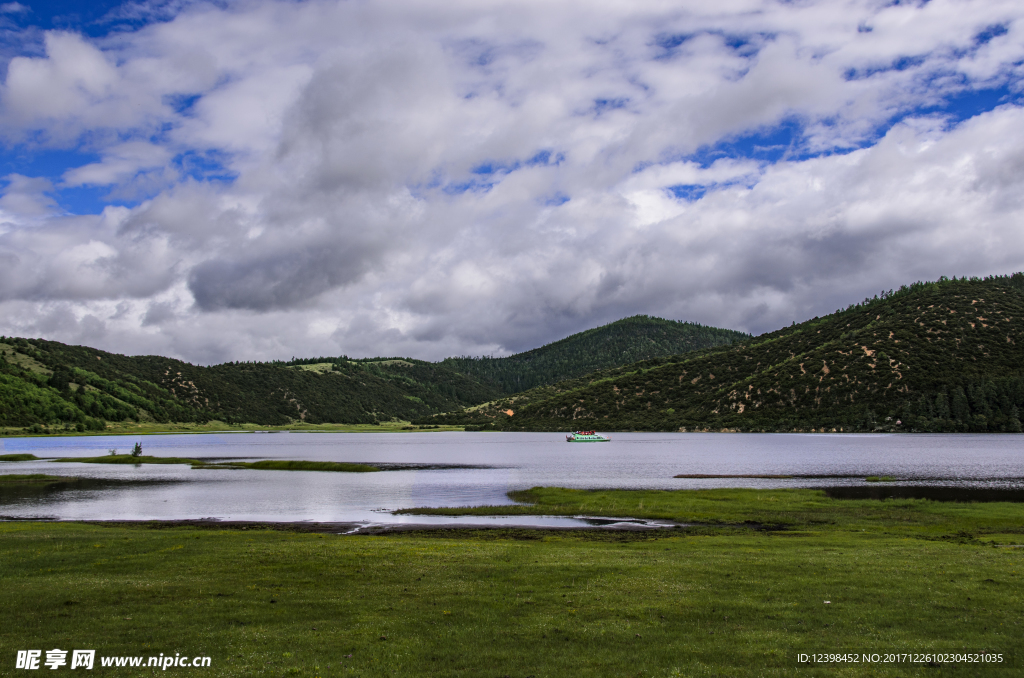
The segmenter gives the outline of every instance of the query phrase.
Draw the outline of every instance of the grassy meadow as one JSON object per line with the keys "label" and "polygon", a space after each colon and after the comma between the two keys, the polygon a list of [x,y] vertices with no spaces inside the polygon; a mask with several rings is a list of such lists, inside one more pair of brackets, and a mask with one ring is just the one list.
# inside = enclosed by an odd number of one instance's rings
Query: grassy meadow
{"label": "grassy meadow", "polygon": [[[933,676],[1020,675],[1024,592],[1024,512],[1019,504],[943,504],[927,501],[830,500],[812,491],[576,492],[548,488],[531,491],[537,514],[582,506],[591,514],[706,519],[703,526],[643,532],[505,530],[443,530],[343,536],[252,526],[248,529],[202,529],[189,526],[0,522],[0,600],[6,621],[0,628],[0,674],[11,675],[18,649],[96,649],[98,656],[180,654],[212,656],[210,675],[225,676],[781,676]],[[1003,664],[798,665],[798,653],[966,652],[1002,652]],[[93,675],[153,675],[153,669],[101,668],[98,661]],[[170,668],[168,674],[199,674],[201,669]]]}

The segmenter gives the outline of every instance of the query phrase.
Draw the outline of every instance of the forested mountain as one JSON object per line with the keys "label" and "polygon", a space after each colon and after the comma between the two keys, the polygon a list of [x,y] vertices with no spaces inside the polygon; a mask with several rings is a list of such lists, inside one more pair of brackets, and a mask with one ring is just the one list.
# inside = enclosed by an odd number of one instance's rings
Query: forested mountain
{"label": "forested mountain", "polygon": [[456,411],[500,398],[520,383],[549,384],[571,375],[584,374],[596,366],[617,365],[647,356],[663,355],[698,346],[716,346],[746,334],[640,316],[578,334],[537,350],[507,358],[451,359],[437,363],[401,358],[356,360],[346,357],[297,359],[267,363],[229,363],[205,367],[158,356],[127,356],[45,340],[0,337],[0,427],[26,427],[55,424],[80,430],[103,430],[106,421],[203,422],[213,420],[264,425],[281,425],[298,421],[313,423],[370,423],[387,420],[420,420],[440,412]]}
{"label": "forested mountain", "polygon": [[441,364],[494,385],[507,395],[581,376],[596,371],[658,357],[685,353],[690,351],[727,345],[751,337],[744,333],[686,322],[680,322],[642,315],[638,315],[579,333],[536,349],[506,357],[446,358]]}
{"label": "forested mountain", "polygon": [[703,354],[656,359],[519,395],[510,406],[512,417],[497,412],[504,404],[487,412],[496,426],[512,430],[681,430],[814,431],[1021,431],[1020,409],[1024,407],[1024,273],[1009,276],[916,283],[826,316]]}
{"label": "forested mountain", "polygon": [[[83,429],[103,429],[105,420],[220,421],[277,425],[296,421],[354,423],[399,419],[426,424],[454,423],[512,430],[720,430],[779,431],[1021,431],[1020,411],[1024,406],[1024,273],[1010,276],[915,283],[828,315],[757,337],[695,325],[638,316],[572,336],[545,347],[506,358],[453,358],[435,364],[409,359],[314,358],[271,363],[231,363],[206,368],[158,356],[129,357],[49,341],[0,338],[0,426],[20,426],[61,423]],[[535,385],[524,392],[515,392],[523,384]],[[626,365],[637,356],[653,357]]]}
{"label": "forested mountain", "polygon": [[3,338],[0,347],[0,426],[23,426],[62,423],[83,430],[102,430],[105,421],[125,420],[171,422],[220,420],[230,423],[286,424],[294,421],[352,423],[368,423],[396,418],[406,420],[478,403],[498,396],[497,390],[440,365],[411,360],[355,361],[339,358],[320,363],[233,363],[204,367],[157,356],[123,356],[93,349],[47,341]]}

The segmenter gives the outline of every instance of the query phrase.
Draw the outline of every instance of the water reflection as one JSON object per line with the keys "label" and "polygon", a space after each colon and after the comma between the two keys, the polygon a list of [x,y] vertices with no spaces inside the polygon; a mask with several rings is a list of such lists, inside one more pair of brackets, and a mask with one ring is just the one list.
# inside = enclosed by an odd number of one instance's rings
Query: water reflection
{"label": "water reflection", "polygon": [[366,463],[390,469],[376,473],[342,473],[217,469],[195,470],[186,465],[108,465],[42,461],[0,463],[0,473],[44,473],[123,483],[118,485],[85,487],[30,497],[0,498],[0,516],[52,516],[64,519],[211,519],[228,520],[350,522],[365,524],[406,523],[415,517],[390,515],[391,510],[419,506],[509,505],[508,491],[546,485],[580,488],[667,489],[733,487],[861,487],[868,476],[897,476],[902,484],[1014,490],[1024,490],[1024,437],[1011,435],[871,435],[621,433],[602,445],[568,445],[560,434],[415,432],[364,434],[293,433],[272,435],[234,434],[0,439],[0,453],[29,453],[48,458],[98,456],[112,448],[125,451],[139,440],[146,455],[218,460],[293,459]]}

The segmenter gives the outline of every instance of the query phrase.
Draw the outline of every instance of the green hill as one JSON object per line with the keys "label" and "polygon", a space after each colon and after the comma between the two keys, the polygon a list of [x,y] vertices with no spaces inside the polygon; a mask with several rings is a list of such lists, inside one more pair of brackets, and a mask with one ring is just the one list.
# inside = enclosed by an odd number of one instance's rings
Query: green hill
{"label": "green hill", "polygon": [[382,420],[418,418],[434,412],[457,409],[497,397],[499,391],[441,365],[412,360],[360,361],[338,358],[282,363],[230,363],[206,367],[157,356],[126,356],[51,341],[2,338],[0,348],[0,426],[19,427],[59,424],[79,430],[102,430],[105,421],[203,422],[211,420],[279,426],[297,421],[311,423],[371,423]]}
{"label": "green hill", "polygon": [[495,386],[508,395],[540,386],[552,384],[600,370],[648,359],[730,344],[751,337],[744,333],[686,322],[680,322],[642,315],[638,315],[579,333],[540,348],[502,358],[477,357],[446,358],[441,364]]}
{"label": "green hill", "polygon": [[1024,273],[1010,276],[915,283],[829,315],[756,337],[710,327],[637,316],[568,337],[544,347],[505,358],[451,358],[436,364],[404,358],[373,359],[315,358],[269,363],[233,363],[204,367],[157,356],[125,356],[50,341],[0,338],[0,425],[20,427],[61,424],[66,428],[102,430],[105,421],[201,422],[211,420],[277,425],[301,421],[312,423],[362,423],[398,419],[427,424],[466,424],[511,430],[577,430],[918,431],[1021,431],[1020,411],[1024,406]]}
{"label": "green hill", "polygon": [[916,283],[823,317],[698,355],[659,358],[523,394],[514,403],[512,416],[499,415],[494,423],[509,430],[655,430],[850,431],[896,430],[931,431],[1021,431],[1020,409],[1024,407],[1024,273],[1009,276]]}
{"label": "green hill", "polygon": [[607,365],[615,365],[698,346],[718,345],[745,334],[640,316],[578,334],[537,350],[506,358],[454,359],[433,363],[407,358],[350,359],[346,357],[297,359],[267,363],[239,362],[203,367],[160,356],[127,356],[45,340],[0,337],[0,426],[29,428],[38,432],[45,426],[77,430],[103,430],[106,422],[142,421],[166,423],[218,421],[280,426],[294,422],[366,424],[390,420],[422,421],[437,413],[463,410],[507,395],[517,383],[548,384]]}

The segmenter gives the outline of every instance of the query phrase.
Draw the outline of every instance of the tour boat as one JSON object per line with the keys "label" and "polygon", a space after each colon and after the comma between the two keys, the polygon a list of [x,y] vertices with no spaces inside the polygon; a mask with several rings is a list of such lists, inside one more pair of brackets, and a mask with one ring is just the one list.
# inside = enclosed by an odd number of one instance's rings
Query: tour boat
{"label": "tour boat", "polygon": [[605,442],[611,439],[592,430],[590,431],[577,431],[571,434],[566,437],[567,442]]}

